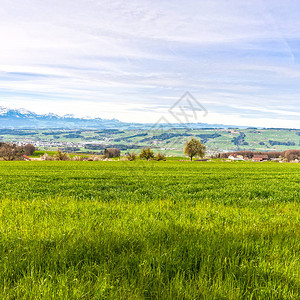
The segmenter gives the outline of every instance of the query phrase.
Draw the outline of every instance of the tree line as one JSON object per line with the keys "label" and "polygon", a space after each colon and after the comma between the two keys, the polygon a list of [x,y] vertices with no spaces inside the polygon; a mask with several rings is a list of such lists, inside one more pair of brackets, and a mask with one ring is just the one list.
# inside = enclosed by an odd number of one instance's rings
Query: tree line
{"label": "tree line", "polygon": [[19,160],[23,159],[23,155],[33,155],[35,151],[36,150],[34,144],[18,145],[12,143],[8,143],[0,142],[0,159],[7,161],[10,161]]}
{"label": "tree line", "polygon": [[[6,143],[0,142],[0,159],[7,161],[22,160],[25,154],[27,156],[32,156],[36,149],[34,145],[30,144],[23,145],[19,145],[11,143]],[[126,153],[125,157],[130,161],[136,160],[138,158],[142,160],[154,160],[158,161],[167,160],[164,154],[160,152],[155,154],[150,147],[146,148],[142,148],[141,152],[138,154],[134,152],[130,152]],[[201,142],[201,141],[195,138],[191,138],[190,140],[186,141],[184,148],[184,154],[188,156],[192,160],[196,156],[202,158],[205,154],[205,146]],[[40,158],[43,160],[71,160],[70,155],[59,150],[55,155],[51,156],[46,153]],[[121,156],[121,151],[117,148],[105,148],[103,152],[103,157],[108,159],[112,158],[116,158]],[[86,158],[78,156],[79,157],[73,157],[72,160],[86,160]],[[99,156],[97,159],[92,160],[98,160]]]}
{"label": "tree line", "polygon": [[264,152],[256,151],[238,151],[222,153],[219,153],[213,156],[213,158],[221,158],[225,159],[234,154],[238,155],[242,155],[244,158],[248,158],[251,159],[256,155],[267,155],[269,159],[279,158],[284,159],[290,162],[300,158],[300,150],[294,149],[289,149],[291,150],[281,151],[283,152],[277,151]]}

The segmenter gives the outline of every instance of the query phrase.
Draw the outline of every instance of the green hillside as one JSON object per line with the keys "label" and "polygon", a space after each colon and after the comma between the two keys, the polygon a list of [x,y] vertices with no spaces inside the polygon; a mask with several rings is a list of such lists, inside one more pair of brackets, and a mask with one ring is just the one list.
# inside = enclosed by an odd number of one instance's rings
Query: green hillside
{"label": "green hillside", "polygon": [[200,139],[206,146],[209,152],[213,153],[218,152],[240,150],[271,151],[281,151],[289,149],[298,149],[300,140],[299,130],[277,129],[198,129],[171,129],[139,130],[119,130],[115,129],[105,130],[9,130],[1,129],[0,136],[2,141],[24,143],[36,143],[37,147],[43,150],[55,150],[58,148],[68,152],[98,152],[108,147],[114,147],[119,148],[124,152],[137,150],[149,146],[155,150],[163,152],[166,154],[175,155],[182,154],[182,146],[187,138],[194,136]]}

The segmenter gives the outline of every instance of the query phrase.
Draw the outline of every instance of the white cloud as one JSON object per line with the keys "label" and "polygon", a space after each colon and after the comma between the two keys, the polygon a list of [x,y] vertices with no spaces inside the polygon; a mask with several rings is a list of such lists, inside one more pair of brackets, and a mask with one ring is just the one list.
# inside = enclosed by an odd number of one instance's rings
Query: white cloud
{"label": "white cloud", "polygon": [[[82,115],[96,115],[102,117],[114,117],[122,120],[154,122],[161,111],[157,112],[153,108],[161,104],[166,109],[187,90],[200,99],[210,112],[209,122],[218,123],[222,114],[224,122],[240,124],[252,122],[263,124],[277,118],[283,104],[292,108],[286,110],[285,117],[298,115],[300,111],[297,104],[300,93],[299,42],[300,36],[299,1],[276,1],[268,2],[256,0],[251,2],[233,1],[142,1],[75,0],[15,1],[2,0],[0,8],[0,106],[23,107],[35,111],[49,111]],[[249,119],[243,114],[248,109]],[[264,119],[257,112],[266,114]],[[94,106],[98,109],[89,109]]]}

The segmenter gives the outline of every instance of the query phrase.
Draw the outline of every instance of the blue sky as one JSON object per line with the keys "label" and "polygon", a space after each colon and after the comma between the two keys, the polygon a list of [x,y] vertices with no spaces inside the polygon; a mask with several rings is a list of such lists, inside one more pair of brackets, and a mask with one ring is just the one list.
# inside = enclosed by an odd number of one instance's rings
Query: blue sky
{"label": "blue sky", "polygon": [[154,122],[164,115],[170,122],[174,121],[168,110],[187,90],[209,111],[199,122],[272,127],[300,127],[300,110],[299,106],[300,86],[300,1],[251,1],[143,1],[50,0],[36,0],[20,1],[2,0],[0,8],[0,106],[28,109],[40,113],[54,112],[61,115],[70,113],[81,116],[112,118],[133,122]]}

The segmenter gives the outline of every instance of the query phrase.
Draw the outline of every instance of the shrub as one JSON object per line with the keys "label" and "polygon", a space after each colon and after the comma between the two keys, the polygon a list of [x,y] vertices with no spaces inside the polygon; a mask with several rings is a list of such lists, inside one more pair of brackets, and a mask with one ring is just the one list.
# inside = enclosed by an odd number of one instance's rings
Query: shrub
{"label": "shrub", "polygon": [[102,159],[104,158],[97,155],[91,155],[93,156],[89,157],[89,160],[96,161],[104,160]]}
{"label": "shrub", "polygon": [[134,152],[131,152],[126,155],[128,160],[131,161],[132,161],[136,160],[137,156],[138,155]]}
{"label": "shrub", "polygon": [[84,159],[84,157],[80,156],[75,156],[70,160],[75,161],[83,161]]}
{"label": "shrub", "polygon": [[154,158],[154,154],[152,150],[151,150],[149,146],[146,150],[144,147],[139,155],[139,158],[142,159],[144,159],[149,160]]}
{"label": "shrub", "polygon": [[55,156],[55,160],[62,161],[66,161],[70,160],[70,156],[68,154],[61,152],[63,151],[58,150],[56,155]]}
{"label": "shrub", "polygon": [[55,157],[51,156],[47,153],[43,153],[45,154],[42,156],[41,155],[41,160],[50,161],[56,160],[55,159]]}
{"label": "shrub", "polygon": [[159,153],[156,154],[154,158],[155,160],[160,161],[166,160],[165,155],[159,152]]}

